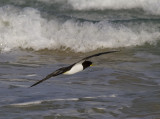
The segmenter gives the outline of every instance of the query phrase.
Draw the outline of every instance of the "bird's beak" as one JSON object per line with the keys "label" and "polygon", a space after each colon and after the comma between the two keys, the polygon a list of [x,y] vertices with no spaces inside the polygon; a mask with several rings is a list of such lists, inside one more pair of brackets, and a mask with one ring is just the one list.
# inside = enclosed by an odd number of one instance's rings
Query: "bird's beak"
{"label": "bird's beak", "polygon": [[93,66],[93,64],[89,65],[92,66]]}

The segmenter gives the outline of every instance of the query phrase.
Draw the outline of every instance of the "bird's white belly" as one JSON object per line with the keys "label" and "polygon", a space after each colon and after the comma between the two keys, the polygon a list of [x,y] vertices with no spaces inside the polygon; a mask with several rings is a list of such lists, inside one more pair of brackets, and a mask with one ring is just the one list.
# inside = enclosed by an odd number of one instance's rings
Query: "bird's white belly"
{"label": "bird's white belly", "polygon": [[65,74],[67,75],[74,74],[83,70],[83,68],[82,64],[75,64],[70,70],[64,73]]}

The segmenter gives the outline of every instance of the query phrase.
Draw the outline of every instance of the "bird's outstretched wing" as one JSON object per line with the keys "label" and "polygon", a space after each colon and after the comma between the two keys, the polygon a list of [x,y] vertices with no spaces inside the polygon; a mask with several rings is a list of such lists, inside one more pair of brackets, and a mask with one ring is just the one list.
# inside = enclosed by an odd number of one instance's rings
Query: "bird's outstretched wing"
{"label": "bird's outstretched wing", "polygon": [[103,52],[99,53],[86,57],[82,59],[77,62],[76,63],[89,59],[93,57],[96,57],[101,55],[106,54],[117,52],[120,52],[118,51],[109,51],[107,52]]}
{"label": "bird's outstretched wing", "polygon": [[32,87],[50,78],[64,73],[72,68],[72,66],[76,64],[77,63],[84,61],[93,57],[99,56],[105,54],[114,53],[115,52],[119,52],[117,51],[109,51],[107,52],[103,52],[99,53],[86,57],[71,65],[67,67],[63,67],[46,76],[45,78],[37,82],[30,86],[31,87]]}
{"label": "bird's outstretched wing", "polygon": [[52,77],[57,76],[64,73],[69,70],[71,69],[72,65],[71,65],[67,67],[63,67],[59,69],[48,75],[46,77],[39,81],[30,86],[31,87],[32,87],[48,79]]}

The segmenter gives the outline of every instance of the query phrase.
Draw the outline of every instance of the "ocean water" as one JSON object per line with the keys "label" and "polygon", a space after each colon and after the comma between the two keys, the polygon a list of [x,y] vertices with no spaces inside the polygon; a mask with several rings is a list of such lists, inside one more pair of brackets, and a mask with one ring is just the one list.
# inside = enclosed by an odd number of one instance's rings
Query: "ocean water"
{"label": "ocean water", "polygon": [[[160,1],[156,0],[0,0],[0,119],[158,119],[160,116],[160,6]],[[43,78],[48,74],[59,68],[69,65],[85,57],[93,54],[112,50],[120,50],[120,52],[100,56],[91,59],[95,65],[79,73],[70,76],[62,75],[52,78],[34,87],[28,88],[35,82]]]}

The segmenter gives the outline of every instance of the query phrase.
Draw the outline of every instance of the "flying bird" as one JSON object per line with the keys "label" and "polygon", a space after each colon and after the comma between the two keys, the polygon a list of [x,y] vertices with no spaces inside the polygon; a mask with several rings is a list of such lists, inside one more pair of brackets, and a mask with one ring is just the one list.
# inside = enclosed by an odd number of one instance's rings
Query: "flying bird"
{"label": "flying bird", "polygon": [[102,55],[112,53],[117,52],[119,51],[109,51],[107,52],[103,52],[89,56],[82,59],[77,62],[76,62],[73,64],[69,66],[60,68],[61,69],[58,69],[55,71],[51,73],[41,80],[40,80],[29,87],[32,87],[48,79],[52,77],[57,76],[61,74],[69,75],[74,74],[83,70],[91,66],[92,66],[92,62],[87,60],[93,57],[96,57]]}

